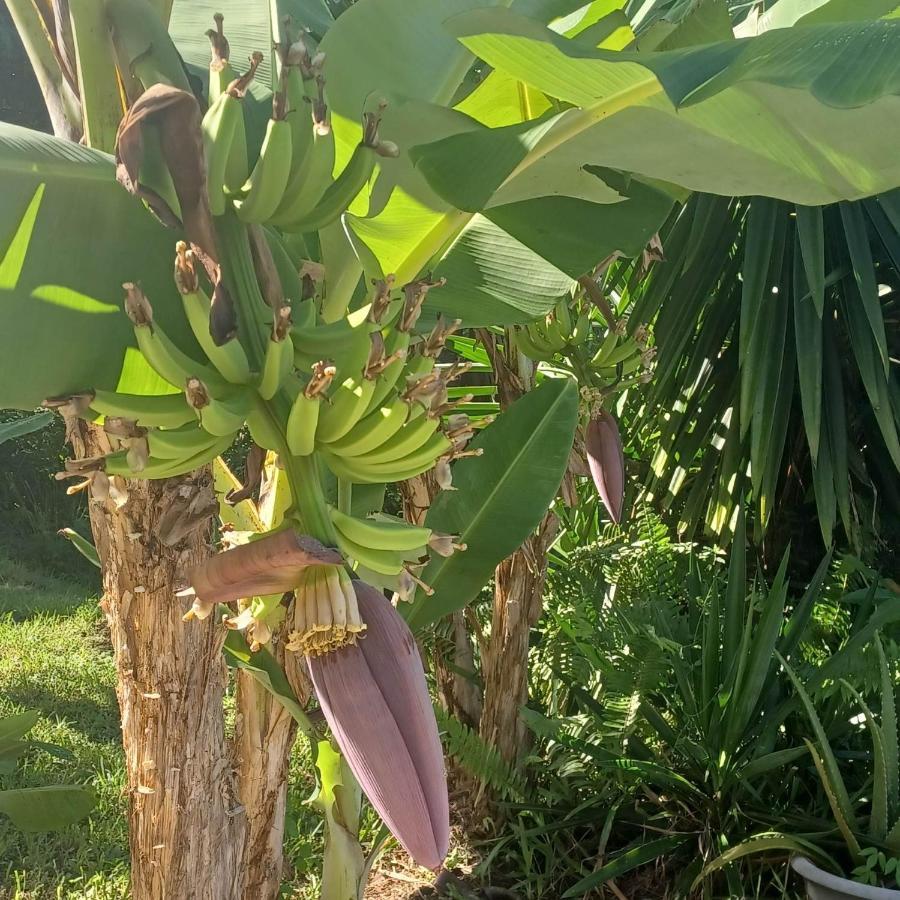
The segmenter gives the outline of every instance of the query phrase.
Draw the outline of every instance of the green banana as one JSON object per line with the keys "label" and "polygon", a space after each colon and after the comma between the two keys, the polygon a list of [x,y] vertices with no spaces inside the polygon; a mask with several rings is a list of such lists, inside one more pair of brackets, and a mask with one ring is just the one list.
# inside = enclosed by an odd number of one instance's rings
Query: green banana
{"label": "green banana", "polygon": [[308,396],[304,391],[300,391],[294,401],[292,405],[286,426],[285,435],[290,452],[297,456],[307,456],[313,452],[315,445],[315,437],[323,399],[318,395]]}
{"label": "green banana", "polygon": [[259,395],[266,400],[270,400],[284,384],[293,367],[293,345],[287,336],[280,339],[273,335],[268,342],[262,370],[257,388]]}
{"label": "green banana", "polygon": [[212,435],[201,427],[196,421],[181,427],[172,429],[150,429],[147,433],[148,450],[151,457],[162,459],[180,459],[193,456],[204,451],[211,446],[220,442],[220,436]]}
{"label": "green banana", "polygon": [[272,218],[272,223],[280,227],[285,222],[295,220],[309,213],[316,205],[331,182],[335,159],[335,140],[327,119],[327,109],[324,102],[324,80],[319,76],[316,80],[318,95],[312,102],[313,114],[313,144],[308,148],[301,168],[297,169],[295,176],[291,181],[292,192],[286,191],[280,202],[276,213]]}
{"label": "green banana", "polygon": [[564,299],[558,302],[554,310],[554,316],[559,325],[559,330],[567,343],[571,338],[573,333],[573,323],[570,310],[567,301]]}
{"label": "green banana", "polygon": [[245,351],[237,338],[233,337],[220,346],[216,344],[210,332],[210,300],[200,286],[195,267],[193,253],[184,242],[178,242],[176,248],[175,281],[181,295],[186,317],[197,340],[210,362],[227,381],[236,384],[247,384],[251,378],[249,363]]}
{"label": "green banana", "polygon": [[339,534],[359,545],[374,550],[384,550],[402,553],[417,550],[427,545],[432,533],[430,528],[412,525],[402,521],[389,521],[367,518],[358,518],[344,514],[335,508],[330,508],[331,519]]}
{"label": "green banana", "polygon": [[[303,79],[298,66],[286,66],[285,87],[288,110],[288,120],[290,124],[292,137],[292,151],[291,170],[285,190],[285,197],[294,197],[307,179],[306,169],[314,143],[314,127],[308,107],[307,90],[307,82]],[[278,212],[283,211],[281,203]]]}
{"label": "green banana", "polygon": [[420,416],[409,421],[390,438],[361,458],[367,465],[387,463],[402,459],[428,442],[437,430],[439,425],[439,420],[425,416]]}
{"label": "green banana", "polygon": [[138,471],[131,468],[127,459],[127,451],[120,451],[106,456],[104,466],[107,475],[120,475],[125,477],[145,479],[154,479],[172,477],[188,473],[207,464],[228,449],[236,436],[232,434],[220,439],[203,450],[187,458],[175,459],[162,459],[150,457],[142,468]]}
{"label": "green banana", "polygon": [[248,413],[246,423],[252,439],[259,447],[277,452],[282,452],[284,440],[267,411],[257,408]]}
{"label": "green banana", "polygon": [[211,214],[218,216],[224,214],[227,203],[225,190],[226,176],[236,137],[238,120],[244,118],[240,100],[226,90],[209,108],[201,122],[207,177],[207,190]]}
{"label": "green banana", "polygon": [[369,403],[375,384],[374,380],[363,378],[355,378],[351,376],[338,385],[320,412],[316,434],[316,441],[326,444],[339,439],[347,434],[360,420]]}
{"label": "green banana", "polygon": [[591,332],[590,323],[590,307],[585,303],[580,313],[572,330],[571,343],[578,345],[583,343],[587,339]]}
{"label": "green banana", "polygon": [[351,540],[338,531],[337,536],[338,544],[343,554],[351,558],[363,566],[381,575],[398,575],[404,570],[404,560],[399,553],[387,550],[376,550],[359,544]]}
{"label": "green banana", "polygon": [[409,418],[410,408],[406,402],[395,396],[392,402],[366,414],[344,437],[329,444],[329,451],[338,455],[352,457],[361,456],[381,446],[402,428]]}
{"label": "green banana", "polygon": [[239,219],[246,223],[262,223],[271,219],[284,193],[290,171],[291,157],[291,133],[290,126],[278,109],[279,94],[275,94],[273,117],[269,120],[258,159],[254,168],[243,187],[244,197],[233,202]]}
{"label": "green banana", "polygon": [[142,426],[154,426],[174,428],[187,424],[195,419],[194,411],[187,403],[182,392],[164,395],[140,395],[96,390],[90,404],[90,409],[99,415],[129,419]]}

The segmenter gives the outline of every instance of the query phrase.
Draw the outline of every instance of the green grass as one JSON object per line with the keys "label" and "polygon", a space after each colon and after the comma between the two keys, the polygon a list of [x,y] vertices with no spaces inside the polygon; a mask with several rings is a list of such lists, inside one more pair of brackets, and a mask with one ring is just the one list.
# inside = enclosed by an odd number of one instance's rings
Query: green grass
{"label": "green grass", "polygon": [[102,900],[126,896],[128,855],[124,795],[124,773],[112,659],[94,589],[37,572],[0,554],[0,716],[36,708],[43,715],[29,737],[66,748],[75,758],[66,761],[36,750],[28,752],[15,774],[2,779],[6,788],[65,782],[90,785],[98,797],[98,806],[87,820],[54,834],[24,834],[13,828],[5,817],[0,818],[0,897],[33,900],[48,898],[88,898]]}

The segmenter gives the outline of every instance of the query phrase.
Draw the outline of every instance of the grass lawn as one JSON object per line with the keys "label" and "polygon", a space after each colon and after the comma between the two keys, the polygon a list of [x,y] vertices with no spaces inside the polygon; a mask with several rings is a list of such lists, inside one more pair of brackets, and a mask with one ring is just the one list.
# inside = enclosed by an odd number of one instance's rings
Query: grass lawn
{"label": "grass lawn", "polygon": [[5,817],[0,817],[0,895],[4,898],[90,898],[98,900],[126,897],[128,859],[124,796],[124,773],[112,659],[97,601],[97,589],[88,583],[69,583],[18,564],[0,553],[0,716],[36,708],[43,716],[29,737],[64,747],[75,756],[70,762],[43,752],[29,752],[15,774],[3,779],[4,786],[13,787],[65,782],[90,784],[98,798],[98,806],[89,818],[56,834],[24,834],[13,828]]}

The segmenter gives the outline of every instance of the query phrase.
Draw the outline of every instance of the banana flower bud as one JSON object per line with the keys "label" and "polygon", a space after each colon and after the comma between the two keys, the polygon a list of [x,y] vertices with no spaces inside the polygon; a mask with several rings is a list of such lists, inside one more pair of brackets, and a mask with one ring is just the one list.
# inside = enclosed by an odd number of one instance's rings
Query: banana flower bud
{"label": "banana flower bud", "polygon": [[616,421],[610,413],[601,409],[598,414],[590,421],[586,429],[584,442],[589,468],[599,495],[611,518],[616,524],[620,524],[624,497],[624,456],[621,438]]}
{"label": "banana flower bud", "polygon": [[433,710],[415,640],[406,623],[380,591],[358,580],[353,582],[358,604],[368,628],[364,641],[307,659],[310,675],[323,712],[338,745],[366,795],[393,834],[417,863],[435,871],[442,863],[449,848],[449,818],[447,788],[442,751]]}

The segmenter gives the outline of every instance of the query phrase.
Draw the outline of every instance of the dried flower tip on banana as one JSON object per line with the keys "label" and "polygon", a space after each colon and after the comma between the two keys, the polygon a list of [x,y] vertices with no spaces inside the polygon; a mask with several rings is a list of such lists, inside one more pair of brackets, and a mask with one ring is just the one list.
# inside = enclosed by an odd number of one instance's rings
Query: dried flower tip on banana
{"label": "dried flower tip on banana", "polygon": [[383,337],[380,332],[376,332],[371,335],[372,345],[364,374],[365,378],[371,380],[380,376],[393,363],[406,358],[408,349],[401,347],[390,354],[386,354]]}
{"label": "dried flower tip on banana", "polygon": [[274,317],[272,339],[279,342],[284,340],[288,336],[292,324],[291,317],[291,307],[288,305],[284,305],[277,310]]}
{"label": "dried flower tip on banana", "polygon": [[462,323],[462,319],[456,319],[448,324],[444,324],[443,315],[439,314],[435,325],[430,333],[424,340],[420,348],[420,352],[424,356],[436,359],[444,348],[447,338],[456,332]]}
{"label": "dried flower tip on banana", "polygon": [[450,464],[450,460],[446,457],[442,457],[435,462],[434,471],[435,479],[440,489],[447,491],[457,489],[452,486],[452,470]]}
{"label": "dried flower tip on banana", "polygon": [[65,418],[83,417],[87,412],[95,396],[91,391],[62,397],[53,397],[45,399],[41,404],[43,408],[56,411]]}
{"label": "dried flower tip on banana", "polygon": [[209,40],[212,57],[210,68],[216,69],[220,71],[227,65],[230,57],[230,46],[228,41],[224,34],[223,27],[224,17],[222,13],[216,12],[213,17],[215,24],[215,29],[208,29],[205,33]]}
{"label": "dried flower tip on banana", "polygon": [[380,323],[384,315],[392,303],[392,292],[396,277],[392,274],[387,274],[384,279],[373,279],[372,283],[374,287],[374,295],[371,301],[368,321],[376,324]]}
{"label": "dried flower tip on banana", "polygon": [[195,409],[202,409],[209,405],[211,401],[210,394],[206,387],[200,379],[195,377],[192,377],[187,380],[184,392],[189,405]]}
{"label": "dried flower tip on banana", "polygon": [[462,414],[458,414],[450,417],[444,430],[447,437],[453,444],[454,450],[463,450],[468,442],[474,437],[474,431],[467,415]]}
{"label": "dried flower tip on banana", "polygon": [[240,99],[244,97],[249,87],[255,76],[256,72],[264,57],[261,52],[255,51],[249,58],[249,68],[247,72],[232,81],[227,88],[227,92],[236,98]]}
{"label": "dried flower tip on banana", "polygon": [[176,253],[174,269],[174,278],[177,288],[182,295],[192,294],[199,290],[199,280],[196,270],[196,258],[194,253],[183,240],[176,243]]}
{"label": "dried flower tip on banana", "polygon": [[441,287],[446,283],[446,279],[442,277],[435,282],[427,278],[408,283],[403,287],[404,297],[404,305],[398,325],[398,329],[405,332],[411,331],[417,322],[429,290],[436,287]]}
{"label": "dried flower tip on banana", "polygon": [[428,547],[438,554],[443,557],[450,557],[454,552],[461,551],[467,550],[467,544],[459,542],[459,535],[444,534],[435,532],[431,536],[428,542]]}
{"label": "dried flower tip on banana", "polygon": [[152,307],[148,299],[139,286],[130,282],[125,282],[122,286],[126,293],[124,301],[124,308],[127,315],[134,326],[151,326],[153,322],[153,314]]}
{"label": "dried flower tip on banana", "polygon": [[430,407],[434,395],[444,387],[439,372],[430,372],[421,376],[412,375],[407,377],[406,388],[401,394],[401,399],[410,404],[418,402],[425,406]]}
{"label": "dried flower tip on banana", "polygon": [[315,134],[321,137],[327,136],[331,130],[330,124],[328,121],[328,110],[324,95],[325,78],[319,72],[315,79],[317,89],[317,93],[316,97],[311,99],[311,106],[313,125]]}
{"label": "dried flower tip on banana", "polygon": [[336,374],[336,368],[330,361],[322,360],[313,364],[312,369],[312,374],[310,380],[304,389],[304,393],[307,398],[311,399],[321,394],[327,390]]}
{"label": "dried flower tip on banana", "polygon": [[357,639],[366,629],[358,608],[356,595],[350,577],[344,569],[339,567],[311,567],[304,572],[295,593],[293,612],[286,649],[312,656],[316,656],[356,643]]}

